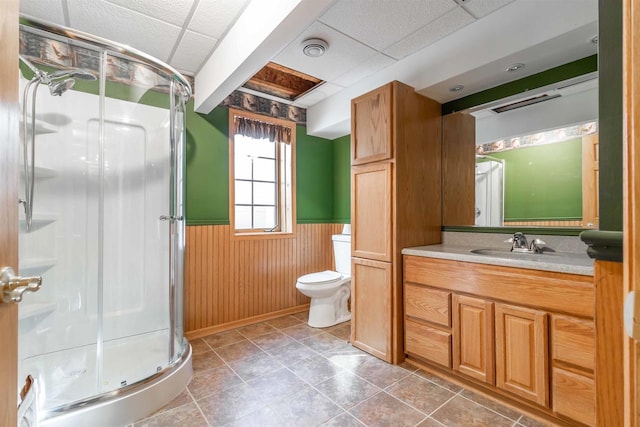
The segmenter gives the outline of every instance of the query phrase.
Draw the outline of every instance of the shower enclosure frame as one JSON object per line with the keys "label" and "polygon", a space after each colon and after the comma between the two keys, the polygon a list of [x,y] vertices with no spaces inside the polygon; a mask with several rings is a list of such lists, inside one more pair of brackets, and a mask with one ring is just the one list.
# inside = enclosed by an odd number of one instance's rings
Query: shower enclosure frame
{"label": "shower enclosure frame", "polygon": [[[40,423],[44,426],[101,425],[106,421],[110,425],[127,424],[148,415],[167,403],[185,387],[192,377],[191,346],[187,343],[182,354],[176,354],[176,344],[177,310],[176,301],[183,301],[183,297],[176,298],[176,288],[179,274],[184,278],[184,239],[185,233],[183,187],[183,179],[185,164],[185,127],[177,128],[177,115],[181,113],[183,119],[180,123],[184,126],[185,104],[191,95],[191,87],[188,81],[174,68],[143,52],[87,33],[62,27],[21,16],[20,27],[32,28],[57,37],[90,45],[101,52],[101,58],[108,54],[120,55],[152,67],[169,78],[170,101],[169,120],[171,158],[170,187],[170,208],[167,216],[162,216],[160,220],[169,222],[169,281],[168,285],[169,299],[169,358],[167,366],[155,374],[120,388],[54,408],[41,415]],[[106,79],[103,63],[100,72],[101,97],[104,97],[104,86]],[[184,294],[184,279],[180,291]],[[178,204],[178,194],[182,203]]]}

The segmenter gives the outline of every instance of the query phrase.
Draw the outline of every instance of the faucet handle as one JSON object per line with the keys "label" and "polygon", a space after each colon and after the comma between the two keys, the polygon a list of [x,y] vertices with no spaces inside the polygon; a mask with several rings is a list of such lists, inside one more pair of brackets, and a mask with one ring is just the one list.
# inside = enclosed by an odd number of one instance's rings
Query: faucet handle
{"label": "faucet handle", "polygon": [[545,245],[546,243],[540,239],[536,239],[538,238],[535,239],[531,241],[529,250],[536,253],[542,253],[541,245]]}

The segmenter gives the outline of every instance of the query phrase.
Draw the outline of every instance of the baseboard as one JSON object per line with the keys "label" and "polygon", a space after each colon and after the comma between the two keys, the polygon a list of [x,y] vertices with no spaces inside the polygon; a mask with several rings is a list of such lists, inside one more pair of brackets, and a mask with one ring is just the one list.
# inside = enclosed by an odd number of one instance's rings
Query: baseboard
{"label": "baseboard", "polygon": [[186,332],[185,337],[189,340],[191,340],[226,331],[240,327],[269,320],[286,315],[301,312],[309,309],[310,303],[305,304],[285,309],[238,320],[222,324],[204,328]]}

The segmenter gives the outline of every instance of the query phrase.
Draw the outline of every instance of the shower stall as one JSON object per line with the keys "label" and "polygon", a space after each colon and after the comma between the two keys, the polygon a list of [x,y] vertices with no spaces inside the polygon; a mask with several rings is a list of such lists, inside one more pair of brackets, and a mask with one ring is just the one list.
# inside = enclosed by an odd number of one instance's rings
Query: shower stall
{"label": "shower stall", "polygon": [[503,226],[504,216],[504,176],[505,160],[485,155],[476,155],[475,204],[475,226],[488,226],[499,227]]}
{"label": "shower stall", "polygon": [[19,264],[20,276],[42,276],[41,290],[25,297],[19,305],[19,388],[29,374],[35,381],[35,398],[29,413],[45,426],[102,425],[126,425],[157,410],[178,394],[191,378],[191,351],[183,330],[184,223],[183,182],[185,139],[185,105],[191,94],[190,84],[171,67],[145,54],[90,35],[22,18],[20,28],[20,88],[22,95]]}

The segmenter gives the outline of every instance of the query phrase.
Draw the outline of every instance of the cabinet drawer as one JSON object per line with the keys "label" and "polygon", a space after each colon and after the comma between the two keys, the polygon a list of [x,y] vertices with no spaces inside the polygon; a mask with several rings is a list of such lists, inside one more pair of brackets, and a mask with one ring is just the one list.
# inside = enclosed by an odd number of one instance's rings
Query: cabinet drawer
{"label": "cabinet drawer", "polygon": [[552,339],[552,356],[553,360],[567,363],[581,367],[590,370],[594,371],[595,355],[595,332],[593,322],[564,316],[553,316],[551,329]]}
{"label": "cabinet drawer", "polygon": [[571,418],[591,426],[595,425],[595,388],[594,379],[573,373],[559,368],[553,368],[552,373],[552,404],[553,410],[557,413]]}
{"label": "cabinet drawer", "polygon": [[451,297],[451,292],[445,292],[427,288],[411,284],[405,284],[405,315],[414,317],[448,327],[451,327],[450,305]]}
{"label": "cabinet drawer", "polygon": [[405,351],[409,353],[439,364],[451,369],[451,334],[407,320],[405,323]]}

